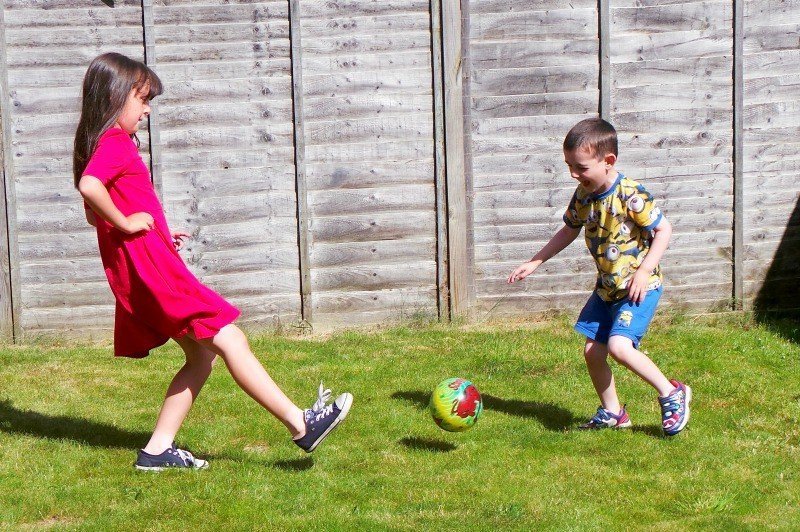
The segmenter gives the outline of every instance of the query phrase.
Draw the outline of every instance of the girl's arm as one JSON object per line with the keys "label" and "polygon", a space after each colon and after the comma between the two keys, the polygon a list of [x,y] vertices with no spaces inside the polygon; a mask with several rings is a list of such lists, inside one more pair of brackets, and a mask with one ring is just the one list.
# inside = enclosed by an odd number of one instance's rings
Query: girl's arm
{"label": "girl's arm", "polygon": [[580,234],[581,228],[574,228],[564,225],[536,255],[528,262],[521,265],[512,272],[506,282],[511,283],[521,280],[530,275],[544,262],[556,255],[574,241],[576,237]]}
{"label": "girl's arm", "polygon": [[96,219],[93,211],[89,208],[85,210],[85,216],[88,224],[92,226],[96,227]]}
{"label": "girl's arm", "polygon": [[672,231],[672,226],[665,216],[653,230],[653,239],[647,254],[629,283],[628,292],[629,297],[632,302],[637,303],[643,301],[646,295],[648,282],[652,271],[656,268],[668,246]]}
{"label": "girl's arm", "polygon": [[133,234],[145,230],[151,230],[155,224],[151,214],[144,212],[138,212],[126,217],[115,205],[103,183],[95,177],[86,175],[81,178],[78,188],[84,199],[94,212],[117,229],[128,234]]}

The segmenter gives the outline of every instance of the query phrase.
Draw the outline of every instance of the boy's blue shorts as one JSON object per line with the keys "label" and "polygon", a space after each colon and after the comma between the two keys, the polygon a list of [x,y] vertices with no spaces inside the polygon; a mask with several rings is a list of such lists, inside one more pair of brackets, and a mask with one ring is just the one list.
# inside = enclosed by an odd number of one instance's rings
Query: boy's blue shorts
{"label": "boy's blue shorts", "polygon": [[660,286],[658,288],[648,291],[643,302],[635,304],[627,297],[617,302],[609,303],[602,300],[594,291],[580,314],[574,328],[578,332],[593,340],[606,344],[611,336],[619,335],[631,339],[634,347],[638,346],[652,319],[664,288]]}

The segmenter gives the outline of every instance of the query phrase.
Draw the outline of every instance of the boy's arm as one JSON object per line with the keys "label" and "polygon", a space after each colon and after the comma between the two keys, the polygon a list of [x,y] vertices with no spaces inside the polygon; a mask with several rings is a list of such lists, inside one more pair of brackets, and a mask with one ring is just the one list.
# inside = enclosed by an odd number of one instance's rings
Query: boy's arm
{"label": "boy's arm", "polygon": [[151,215],[143,212],[133,214],[127,217],[117,208],[104,185],[98,178],[89,175],[85,175],[80,179],[78,189],[86,202],[95,213],[121,231],[128,234],[133,234],[143,230],[149,230],[153,228],[154,222]]}
{"label": "boy's arm", "polygon": [[646,256],[632,278],[629,285],[629,297],[632,302],[638,303],[644,300],[647,290],[647,286],[651,273],[658,265],[669,244],[672,232],[672,227],[669,221],[664,216],[659,223],[653,230],[654,236]]}
{"label": "boy's arm", "polygon": [[580,234],[581,228],[573,228],[565,224],[535,256],[529,261],[516,268],[510,275],[507,281],[509,284],[521,280],[535,272],[538,267],[544,262],[556,255],[574,241],[576,237]]}

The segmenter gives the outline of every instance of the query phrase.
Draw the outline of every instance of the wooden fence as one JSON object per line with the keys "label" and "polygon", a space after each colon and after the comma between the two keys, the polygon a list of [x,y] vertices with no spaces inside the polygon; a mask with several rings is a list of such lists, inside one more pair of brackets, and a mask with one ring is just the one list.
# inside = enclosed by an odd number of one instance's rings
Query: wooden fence
{"label": "wooden fence", "polygon": [[183,255],[195,274],[243,309],[243,323],[252,327],[288,326],[341,327],[421,316],[481,318],[580,307],[594,281],[594,267],[580,238],[529,281],[509,287],[504,279],[513,267],[530,257],[561,224],[561,215],[575,185],[566,170],[560,147],[565,132],[580,119],[600,115],[612,121],[620,133],[619,169],[652,191],[676,229],[664,262],[667,303],[696,309],[750,305],[766,285],[796,286],[800,273],[793,263],[770,278],[776,250],[795,250],[800,157],[800,1],[556,0],[4,0],[0,14],[0,108],[4,193],[0,210],[0,334],[7,338],[43,334],[104,338],[113,324],[113,303],[97,252],[93,229],[85,224],[80,199],[71,185],[71,146],[78,115],[81,79],[90,60],[101,52],[118,51],[150,64],[164,81],[166,93],[157,99],[147,128],[138,137],[172,226],[194,234]]}

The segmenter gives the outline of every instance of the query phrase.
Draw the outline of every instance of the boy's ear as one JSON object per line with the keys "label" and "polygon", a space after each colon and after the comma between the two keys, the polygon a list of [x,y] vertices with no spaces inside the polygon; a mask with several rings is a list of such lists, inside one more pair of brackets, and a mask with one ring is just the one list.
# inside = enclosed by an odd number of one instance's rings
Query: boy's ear
{"label": "boy's ear", "polygon": [[604,158],[604,162],[607,167],[613,167],[617,159],[616,155],[612,153],[607,153]]}

